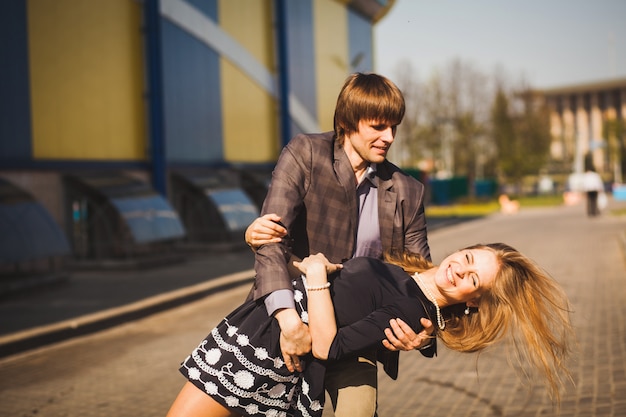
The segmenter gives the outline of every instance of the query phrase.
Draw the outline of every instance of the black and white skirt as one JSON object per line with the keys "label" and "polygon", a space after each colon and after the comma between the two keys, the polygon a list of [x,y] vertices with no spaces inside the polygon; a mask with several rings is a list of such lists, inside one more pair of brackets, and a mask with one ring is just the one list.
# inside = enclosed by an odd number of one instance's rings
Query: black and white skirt
{"label": "black and white skirt", "polygon": [[[282,357],[279,341],[280,331],[277,321],[272,317],[268,317],[263,300],[250,300],[239,307],[222,320],[189,356],[185,359],[180,368],[181,373],[186,376],[188,380],[215,400],[238,414],[249,416],[284,417],[290,416],[315,417],[321,416],[324,404],[324,391],[323,387],[325,368],[324,362],[316,360],[310,354],[300,359],[305,368],[303,372],[292,373],[287,369]],[[308,322],[305,293],[301,279],[297,279],[294,283],[294,295],[297,310],[304,322]]]}

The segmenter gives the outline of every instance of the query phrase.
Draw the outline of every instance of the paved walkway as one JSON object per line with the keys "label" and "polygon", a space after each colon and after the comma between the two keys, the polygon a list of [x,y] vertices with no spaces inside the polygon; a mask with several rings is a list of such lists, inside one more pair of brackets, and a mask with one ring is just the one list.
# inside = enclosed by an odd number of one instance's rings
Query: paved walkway
{"label": "paved walkway", "polygon": [[[246,251],[222,253],[220,262],[208,258],[149,271],[117,271],[107,287],[99,273],[90,273],[95,284],[94,293],[115,292],[128,302],[104,310],[123,313],[131,306],[134,313],[124,314],[115,327],[94,333],[77,334],[65,341],[0,358],[0,416],[130,416],[163,416],[183,383],[176,366],[220,318],[243,300],[249,289],[251,258]],[[626,218],[604,216],[588,220],[582,206],[548,209],[529,209],[512,216],[499,215],[433,231],[430,240],[434,261],[472,242],[505,241],[535,259],[561,281],[572,301],[573,318],[580,344],[579,351],[571,364],[575,385],[569,385],[564,395],[561,412],[563,416],[626,416],[626,282],[623,233],[626,229]],[[461,355],[441,349],[438,358],[429,361],[417,353],[402,353],[399,381],[380,376],[380,416],[525,416],[556,415],[540,385],[522,386],[507,362],[504,349],[498,348],[480,355]],[[0,334],[0,344],[33,337],[28,334],[58,326],[80,329],[85,317],[95,319],[93,309],[86,317],[74,314],[57,321],[64,306],[96,303],[99,297],[83,295],[78,300],[59,297],[71,282],[37,293],[0,300],[1,327],[14,320],[25,322],[29,307],[36,311],[41,302],[53,317],[50,323]],[[151,297],[140,301],[132,300],[132,287],[155,289]],[[142,311],[151,312],[164,302],[181,305],[137,320]],[[142,285],[126,286],[130,278],[138,280]],[[165,281],[172,291],[159,294]],[[235,269],[217,271],[226,265]],[[198,291],[203,297],[192,301]]]}
{"label": "paved walkway", "polygon": [[66,278],[11,294],[5,294],[0,300],[0,357],[92,332],[195,300],[220,290],[251,281],[253,275],[254,255],[246,246],[227,251],[197,252],[183,262],[173,263],[147,268],[112,266],[107,269],[74,271]]}

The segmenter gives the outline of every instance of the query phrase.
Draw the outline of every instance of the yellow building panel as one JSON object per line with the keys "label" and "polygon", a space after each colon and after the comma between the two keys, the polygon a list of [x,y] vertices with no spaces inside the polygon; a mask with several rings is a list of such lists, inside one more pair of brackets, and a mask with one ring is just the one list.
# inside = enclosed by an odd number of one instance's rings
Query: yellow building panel
{"label": "yellow building panel", "polygon": [[28,1],[28,24],[34,158],[42,159],[66,159],[129,160],[146,159],[145,105],[143,99],[143,58],[141,34],[141,4],[132,0],[110,0],[95,3],[83,0]]}
{"label": "yellow building panel", "polygon": [[260,63],[273,72],[275,62],[273,53],[274,47],[272,13],[273,15],[272,0],[220,0],[218,9],[219,11],[219,26],[232,37],[250,53]]}
{"label": "yellow building panel", "polygon": [[[257,163],[275,161],[278,155],[278,122],[277,105],[271,91],[267,91],[248,76],[243,69],[235,67],[231,62],[222,58],[221,63],[224,140],[224,157],[226,161]],[[255,60],[269,71],[274,74],[274,49],[271,1],[223,0],[219,2],[219,20],[220,28],[233,38],[253,56]]]}
{"label": "yellow building panel", "polygon": [[333,0],[314,0],[313,4],[315,55],[315,69],[317,88],[317,106],[318,120],[321,130],[326,131],[333,129],[334,110],[338,94],[350,71],[349,63],[348,26],[348,19],[346,6]]}
{"label": "yellow building panel", "polygon": [[231,162],[260,163],[275,161],[278,155],[277,110],[275,100],[257,84],[226,60],[221,60],[223,117],[224,153],[225,160]]}

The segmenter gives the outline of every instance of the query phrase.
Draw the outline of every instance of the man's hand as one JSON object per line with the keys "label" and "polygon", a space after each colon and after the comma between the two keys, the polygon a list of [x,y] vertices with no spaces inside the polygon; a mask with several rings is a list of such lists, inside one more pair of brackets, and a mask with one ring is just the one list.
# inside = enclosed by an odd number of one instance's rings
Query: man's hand
{"label": "man's hand", "polygon": [[301,320],[296,310],[291,308],[278,310],[274,315],[278,322],[281,330],[280,339],[280,346],[285,363],[290,372],[299,371],[300,373],[303,369],[299,357],[311,351],[312,345],[308,327]]}
{"label": "man's hand", "polygon": [[434,331],[434,327],[431,321],[425,318],[421,318],[420,322],[424,328],[420,333],[416,334],[410,326],[400,319],[399,318],[390,320],[391,329],[385,329],[386,340],[383,340],[383,344],[388,350],[393,351],[403,350],[407,351],[415,349],[419,349],[429,345],[432,341],[431,335]]}
{"label": "man's hand", "polygon": [[254,251],[261,245],[269,243],[278,243],[287,234],[287,230],[279,224],[281,218],[275,214],[267,214],[254,220],[247,228],[245,234],[245,241]]}

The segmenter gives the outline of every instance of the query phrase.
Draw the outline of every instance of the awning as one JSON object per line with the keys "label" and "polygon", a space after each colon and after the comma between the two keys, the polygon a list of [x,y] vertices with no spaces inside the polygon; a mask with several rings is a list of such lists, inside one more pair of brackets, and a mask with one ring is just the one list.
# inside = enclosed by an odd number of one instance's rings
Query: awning
{"label": "awning", "polygon": [[186,207],[181,206],[179,210],[188,228],[193,230],[190,236],[203,239],[220,238],[227,235],[234,239],[240,239],[240,234],[247,228],[249,224],[259,216],[259,209],[255,203],[242,187],[239,172],[229,168],[220,169],[200,169],[177,172],[172,175],[173,196],[175,201],[190,201]]}
{"label": "awning", "polygon": [[205,193],[213,202],[221,214],[229,231],[237,231],[244,230],[259,216],[259,212],[256,206],[241,188],[225,188],[223,189],[206,189]]}
{"label": "awning", "polygon": [[184,227],[179,219],[178,214],[172,209],[164,198],[159,195],[118,198],[112,198],[111,203],[118,211],[130,229],[135,241],[141,243],[179,238],[185,235]]}
{"label": "awning", "polygon": [[118,212],[120,218],[128,227],[135,243],[146,243],[180,238],[185,236],[185,229],[178,215],[164,197],[154,191],[148,184],[136,179],[119,174],[101,173],[97,174],[68,176],[67,180],[78,190],[87,196],[93,196],[92,201],[105,200]]}
{"label": "awning", "polygon": [[41,204],[30,194],[5,180],[0,178],[0,263],[13,263],[71,254],[70,246],[66,237],[59,226],[52,217],[45,207]]}

